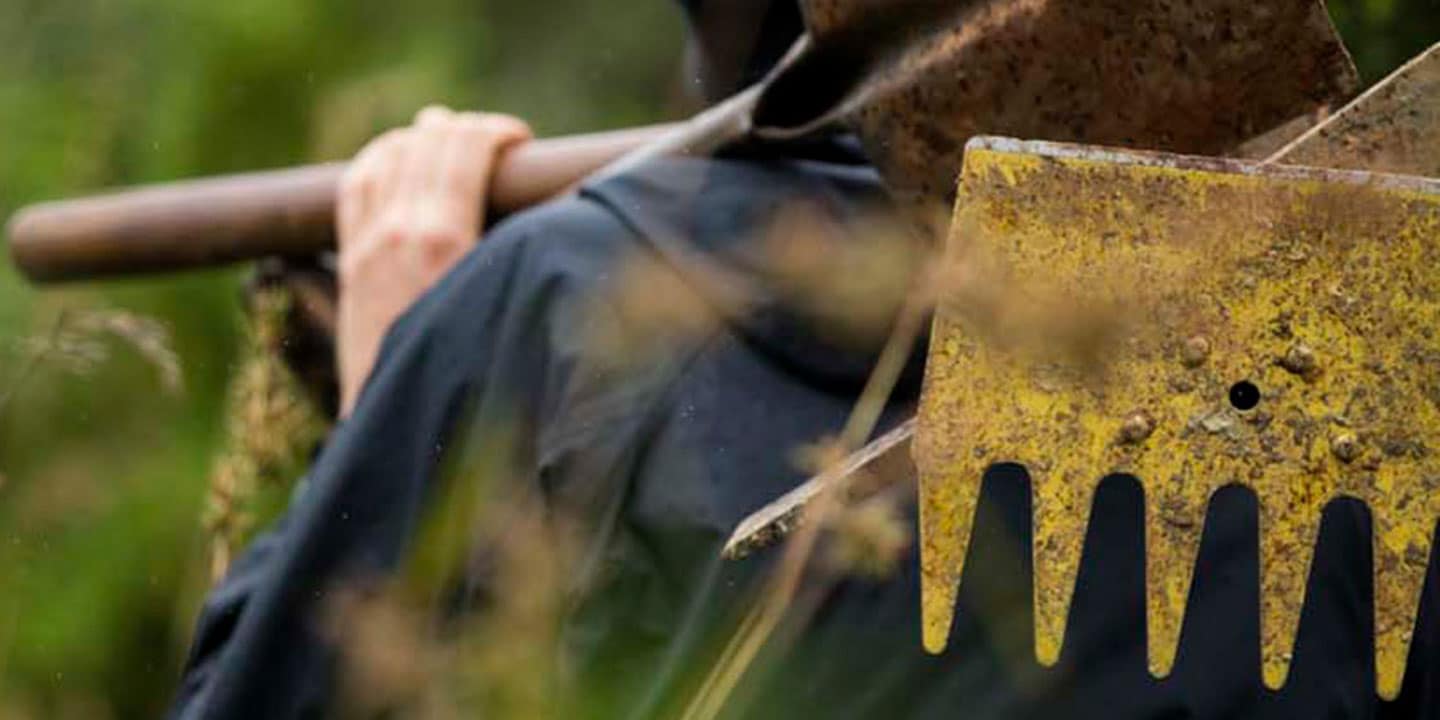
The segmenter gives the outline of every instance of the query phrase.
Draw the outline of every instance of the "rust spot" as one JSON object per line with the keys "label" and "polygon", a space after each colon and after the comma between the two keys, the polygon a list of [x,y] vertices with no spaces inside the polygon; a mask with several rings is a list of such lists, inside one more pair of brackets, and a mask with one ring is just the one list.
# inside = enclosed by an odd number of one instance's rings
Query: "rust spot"
{"label": "rust spot", "polygon": [[[1202,4],[1156,0],[953,0],[802,0],[815,57],[828,60],[824,67],[865,68],[864,75],[825,108],[804,111],[775,130],[839,119],[851,121],[894,195],[904,204],[949,203],[966,141],[975,135],[992,134],[1218,154],[1309,111],[1351,95],[1359,78],[1320,1],[1257,3],[1252,0],[1210,0]],[[794,73],[833,83],[814,69],[819,63],[795,63]],[[783,108],[797,93],[773,93],[760,103]],[[1221,30],[1244,40],[1221,41]],[[794,87],[782,74],[775,87]],[[756,127],[766,133],[766,117],[759,117]]]}

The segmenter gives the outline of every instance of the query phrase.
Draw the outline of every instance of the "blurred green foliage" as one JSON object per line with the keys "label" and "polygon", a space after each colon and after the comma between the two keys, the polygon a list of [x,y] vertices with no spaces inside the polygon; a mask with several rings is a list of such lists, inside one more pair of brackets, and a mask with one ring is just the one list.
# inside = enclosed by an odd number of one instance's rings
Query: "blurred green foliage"
{"label": "blurred green foliage", "polygon": [[[482,0],[228,0],[0,0],[0,216],[37,199],[88,193],[104,187],[347,157],[380,129],[404,123],[426,102],[510,111],[527,118],[542,135],[655,121],[675,112],[682,27],[678,11],[666,0],[614,3]],[[175,682],[207,574],[206,539],[199,523],[207,476],[221,440],[225,389],[239,351],[241,271],[35,291],[0,262],[0,398],[14,391],[0,418],[0,716],[154,717],[161,712]],[[105,340],[108,359],[78,373],[67,371],[65,353],[51,352],[32,366],[33,346],[49,338],[62,314],[114,307],[154,316],[169,324],[185,381],[184,393],[166,393],[153,367],[125,344]]]}
{"label": "blurred green foliage", "polygon": [[[425,102],[504,110],[526,117],[541,135],[647,122],[679,112],[681,21],[669,0],[597,3],[574,0],[409,0],[403,3],[372,0],[0,0],[0,216],[37,199],[92,192],[101,187],[346,157],[379,129],[402,123]],[[0,717],[151,717],[160,713],[174,684],[207,573],[200,503],[221,433],[224,390],[236,357],[240,324],[238,271],[214,271],[171,278],[35,291],[0,262]],[[184,392],[165,393],[153,365],[122,343],[107,342],[108,359],[77,374],[52,353],[32,364],[34,338],[47,338],[66,312],[109,307],[155,316],[168,324],[183,368]],[[1372,81],[1440,37],[1440,5],[1434,0],[1332,0],[1333,11],[1367,79]]]}

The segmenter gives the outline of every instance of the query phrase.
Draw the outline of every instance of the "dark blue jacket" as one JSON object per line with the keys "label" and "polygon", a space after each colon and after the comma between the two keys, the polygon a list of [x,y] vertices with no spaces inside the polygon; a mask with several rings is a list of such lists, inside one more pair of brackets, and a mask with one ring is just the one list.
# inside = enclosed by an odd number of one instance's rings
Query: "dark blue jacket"
{"label": "dark blue jacket", "polygon": [[[840,430],[874,361],[874,348],[837,347],[804,313],[788,308],[757,241],[780,208],[800,199],[832,216],[839,228],[884,198],[868,166],[835,150],[820,158],[666,159],[506,221],[397,324],[354,414],[333,436],[278,526],[256,541],[206,603],[173,713],[180,718],[283,718],[320,716],[335,702],[334,653],[316,626],[336,588],[383,578],[403,564],[434,496],[464,473],[442,472],[491,437],[510,438],[505,463],[520,490],[584,517],[574,599],[561,636],[565,674],[585,699],[579,715],[608,718],[669,717],[682,707],[777,553],[771,550],[737,563],[719,560],[719,548],[740,520],[802,481],[791,451]],[[1034,663],[1030,609],[1028,489],[1021,470],[1001,467],[990,473],[949,651],[934,658],[920,648],[917,560],[913,550],[887,582],[846,581],[813,597],[819,607],[801,633],[767,648],[735,694],[726,717],[1207,718],[1440,717],[1435,668],[1440,639],[1435,610],[1440,582],[1432,568],[1402,699],[1384,706],[1374,697],[1370,627],[1368,518],[1355,504],[1338,503],[1327,513],[1288,687],[1279,695],[1262,690],[1259,677],[1255,500],[1244,490],[1221,491],[1208,523],[1179,659],[1172,678],[1156,682],[1146,674],[1141,497],[1133,481],[1108,479],[1099,493],[1062,662],[1045,670]],[[716,320],[678,338],[631,337],[645,362],[628,370],[594,360],[589,338],[629,322],[613,288],[638,258],[679,279],[654,300],[673,303],[676,286]],[[882,424],[893,425],[915,405],[922,348],[918,349]],[[463,577],[460,608],[498,593],[478,561]],[[733,303],[735,287],[747,288],[749,303]],[[826,242],[855,240],[842,231]]]}

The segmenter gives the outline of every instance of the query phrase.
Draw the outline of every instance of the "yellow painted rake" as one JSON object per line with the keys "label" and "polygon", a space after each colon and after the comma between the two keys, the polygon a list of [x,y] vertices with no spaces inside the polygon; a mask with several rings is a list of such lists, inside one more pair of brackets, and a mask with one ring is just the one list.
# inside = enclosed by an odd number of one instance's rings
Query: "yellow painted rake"
{"label": "yellow painted rake", "polygon": [[980,137],[968,146],[947,253],[947,270],[932,341],[914,451],[920,477],[925,645],[938,653],[946,643],[983,472],[997,462],[1020,462],[1032,476],[1037,657],[1046,665],[1059,659],[1095,486],[1105,474],[1133,474],[1145,489],[1149,668],[1158,678],[1169,674],[1175,658],[1207,503],[1217,488],[1238,482],[1255,490],[1260,508],[1262,670],[1267,687],[1285,684],[1322,507],[1338,495],[1362,499],[1373,513],[1377,688],[1386,699],[1399,694],[1440,502],[1440,184],[1437,180]]}
{"label": "yellow painted rake", "polygon": [[[946,643],[984,468],[995,462],[1025,462],[1034,479],[1036,654],[1047,664],[1059,658],[1094,487],[1109,472],[1134,473],[1145,488],[1150,670],[1163,678],[1175,660],[1207,502],[1217,488],[1234,482],[1254,489],[1262,507],[1262,666],[1265,683],[1275,689],[1285,682],[1322,507],[1340,494],[1360,498],[1372,508],[1378,694],[1393,699],[1400,690],[1440,500],[1440,181],[1427,179],[991,139],[974,142],[966,155],[921,414],[745,520],[726,545],[727,557],[741,557],[781,538],[804,517],[805,506],[829,487],[853,494],[859,476],[873,489],[906,485],[920,472],[925,645],[938,652]],[[1271,152],[1269,162],[1440,177],[1440,48],[1437,44],[1329,118]],[[1256,149],[1278,144],[1262,137]]]}

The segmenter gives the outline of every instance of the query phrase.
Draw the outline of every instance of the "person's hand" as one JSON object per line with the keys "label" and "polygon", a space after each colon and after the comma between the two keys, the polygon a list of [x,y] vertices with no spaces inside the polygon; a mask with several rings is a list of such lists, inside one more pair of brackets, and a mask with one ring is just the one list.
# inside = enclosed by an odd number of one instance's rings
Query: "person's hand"
{"label": "person's hand", "polygon": [[336,342],[341,417],[348,415],[375,361],[382,340],[391,323],[463,256],[479,237],[484,218],[484,203],[496,158],[507,149],[532,137],[524,122],[509,116],[462,112],[431,105],[419,113],[413,125],[385,133],[369,143],[346,169],[337,197],[339,303]]}

